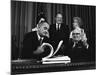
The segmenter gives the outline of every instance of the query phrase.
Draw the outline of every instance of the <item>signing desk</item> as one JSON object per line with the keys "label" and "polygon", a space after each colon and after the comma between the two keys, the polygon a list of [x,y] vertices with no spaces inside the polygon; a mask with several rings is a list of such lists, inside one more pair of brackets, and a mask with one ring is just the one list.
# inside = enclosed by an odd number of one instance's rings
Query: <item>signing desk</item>
{"label": "signing desk", "polygon": [[92,62],[81,62],[75,63],[77,62],[73,63],[75,62],[67,63],[61,63],[47,64],[42,64],[42,62],[41,61],[37,61],[32,59],[28,60],[30,59],[26,60],[12,60],[11,64],[12,68],[11,67],[12,73],[13,74],[20,74],[29,73],[33,73],[48,72],[63,71],[79,70],[80,70],[95,69],[96,67],[95,66],[95,62],[91,61]]}

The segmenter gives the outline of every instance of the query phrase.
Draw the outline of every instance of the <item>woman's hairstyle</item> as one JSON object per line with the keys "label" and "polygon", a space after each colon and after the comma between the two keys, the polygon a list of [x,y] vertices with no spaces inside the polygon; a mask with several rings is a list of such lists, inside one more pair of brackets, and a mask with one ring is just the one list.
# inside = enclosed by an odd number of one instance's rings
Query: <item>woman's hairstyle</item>
{"label": "woman's hairstyle", "polygon": [[73,17],[73,21],[76,20],[77,20],[77,21],[80,27],[82,25],[82,21],[80,17]]}

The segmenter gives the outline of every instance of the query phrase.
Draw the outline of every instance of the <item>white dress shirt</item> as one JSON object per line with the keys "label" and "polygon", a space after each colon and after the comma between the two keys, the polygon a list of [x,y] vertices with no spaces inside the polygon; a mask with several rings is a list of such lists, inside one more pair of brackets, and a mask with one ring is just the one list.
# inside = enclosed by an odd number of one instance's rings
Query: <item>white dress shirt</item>
{"label": "white dress shirt", "polygon": [[60,30],[61,24],[57,24],[56,22],[56,30]]}

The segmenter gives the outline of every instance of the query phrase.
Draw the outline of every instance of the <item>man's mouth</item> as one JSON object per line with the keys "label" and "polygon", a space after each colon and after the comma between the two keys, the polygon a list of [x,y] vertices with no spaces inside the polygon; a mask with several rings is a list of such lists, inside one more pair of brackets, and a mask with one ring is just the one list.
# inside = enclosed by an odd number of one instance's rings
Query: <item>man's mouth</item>
{"label": "man's mouth", "polygon": [[44,32],[44,35],[49,38],[49,33],[48,32]]}

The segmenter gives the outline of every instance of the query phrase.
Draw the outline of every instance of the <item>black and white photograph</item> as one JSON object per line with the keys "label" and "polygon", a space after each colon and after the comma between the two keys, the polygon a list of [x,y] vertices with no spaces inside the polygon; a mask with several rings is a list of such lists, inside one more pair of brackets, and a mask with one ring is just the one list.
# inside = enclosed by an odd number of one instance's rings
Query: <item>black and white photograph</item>
{"label": "black and white photograph", "polygon": [[96,69],[96,6],[94,5],[90,5],[72,4],[54,3],[30,1],[31,2],[25,1],[23,1],[11,0],[11,75],[22,74],[29,74],[51,72],[71,71],[88,70]]}

